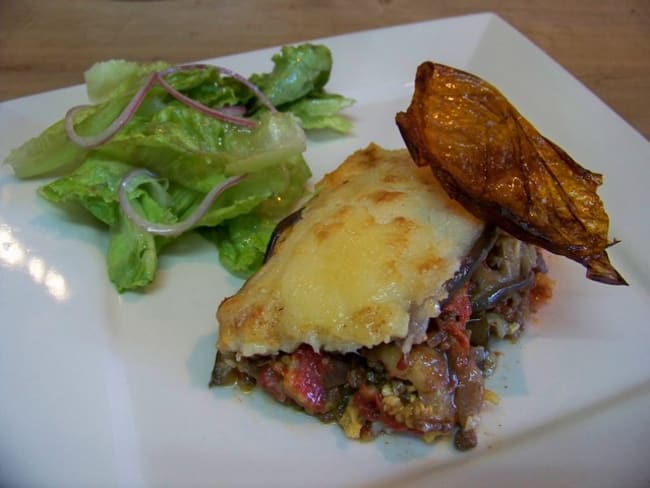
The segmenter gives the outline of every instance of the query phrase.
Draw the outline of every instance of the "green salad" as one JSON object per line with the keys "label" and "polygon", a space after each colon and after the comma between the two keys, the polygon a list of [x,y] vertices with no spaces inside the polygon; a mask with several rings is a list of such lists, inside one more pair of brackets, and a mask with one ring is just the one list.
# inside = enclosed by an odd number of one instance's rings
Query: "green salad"
{"label": "green salad", "polygon": [[[325,91],[332,67],[332,55],[324,45],[303,44],[285,47],[272,57],[273,69],[270,73],[256,74],[246,79],[223,68],[206,65],[173,66],[163,62],[145,64],[116,60],[97,63],[85,73],[87,93],[92,105],[72,108],[66,117],[10,153],[6,160],[18,178],[55,177],[39,189],[39,194],[52,203],[80,205],[108,227],[107,265],[109,277],[119,292],[141,289],[154,280],[160,252],[182,233],[178,224],[192,222],[185,231],[197,230],[217,246],[221,263],[233,274],[246,278],[261,265],[266,246],[276,223],[288,213],[305,192],[305,184],[311,174],[303,155],[306,140],[304,130],[323,129],[346,133],[352,125],[339,111],[354,102],[346,97]],[[155,232],[138,223],[139,218],[170,232]]]}

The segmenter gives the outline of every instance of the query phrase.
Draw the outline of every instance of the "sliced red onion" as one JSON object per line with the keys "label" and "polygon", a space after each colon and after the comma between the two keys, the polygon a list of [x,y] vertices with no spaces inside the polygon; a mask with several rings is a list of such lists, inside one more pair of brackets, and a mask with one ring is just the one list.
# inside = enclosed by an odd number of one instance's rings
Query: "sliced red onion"
{"label": "sliced red onion", "polygon": [[151,234],[170,237],[179,235],[189,230],[197,224],[207,213],[217,198],[226,190],[236,185],[245,179],[248,176],[245,174],[234,176],[227,179],[212,189],[190,216],[180,222],[173,224],[163,224],[150,221],[140,215],[132,206],[128,198],[127,192],[134,184],[133,180],[139,177],[146,176],[155,180],[156,175],[145,169],[136,169],[125,176],[120,182],[118,190],[118,195],[120,206],[127,217],[137,226]]}
{"label": "sliced red onion", "polygon": [[66,114],[64,121],[65,130],[71,141],[80,146],[90,148],[96,147],[105,143],[130,121],[156,80],[155,74],[149,77],[146,82],[136,93],[120,114],[108,127],[98,134],[90,136],[81,136],[76,133],[74,126],[74,120],[77,113],[83,109],[93,107],[90,105],[82,105],[71,108]]}
{"label": "sliced red onion", "polygon": [[237,116],[233,116],[226,112],[220,109],[213,109],[202,104],[181,93],[164,80],[164,79],[160,74],[156,73],[154,76],[156,77],[156,81],[173,97],[182,103],[191,108],[208,116],[216,118],[222,121],[253,128],[257,125],[256,121]]}
{"label": "sliced red onion", "polygon": [[247,87],[259,100],[266,107],[272,112],[277,112],[276,108],[268,98],[258,87],[243,76],[236,72],[227,68],[205,64],[188,64],[171,67],[158,73],[162,76],[165,76],[182,70],[201,69],[206,69],[213,68],[218,70],[221,74],[236,80]]}
{"label": "sliced red onion", "polygon": [[214,68],[224,75],[235,79],[243,84],[255,94],[263,105],[273,112],[277,111],[266,95],[256,86],[244,77],[226,68],[204,64],[192,64],[172,67],[162,71],[151,74],[145,83],[136,93],[120,114],[108,127],[98,134],[90,136],[81,136],[75,131],[74,124],[75,117],[78,112],[91,106],[87,105],[75,106],[66,113],[64,124],[65,130],[71,141],[80,146],[88,148],[93,148],[101,145],[109,140],[132,119],[141,104],[153,85],[157,83],[163,87],[166,92],[182,103],[208,116],[230,123],[253,128],[257,125],[256,121],[244,117],[240,107],[235,110],[227,108],[221,109],[214,109],[204,105],[188,97],[170,85],[163,77],[182,70]]}
{"label": "sliced red onion", "polygon": [[242,106],[243,105],[239,105],[237,106],[230,106],[224,107],[220,110],[225,114],[229,114],[228,115],[236,117],[243,117],[246,112],[246,107]]}

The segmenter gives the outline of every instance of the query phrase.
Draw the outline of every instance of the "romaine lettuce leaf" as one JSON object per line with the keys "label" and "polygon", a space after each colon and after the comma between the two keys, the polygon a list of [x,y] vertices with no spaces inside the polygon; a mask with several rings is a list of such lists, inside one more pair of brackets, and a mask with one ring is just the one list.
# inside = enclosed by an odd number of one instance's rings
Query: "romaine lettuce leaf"
{"label": "romaine lettuce leaf", "polygon": [[[153,280],[157,266],[157,253],[170,239],[151,235],[136,226],[126,217],[119,204],[117,190],[120,180],[135,168],[120,161],[91,157],[73,172],[44,186],[39,189],[40,195],[54,203],[60,204],[75,203],[80,205],[109,227],[109,240],[107,252],[107,264],[109,277],[119,291],[141,288]],[[201,194],[173,184],[161,179],[157,185],[146,184],[135,187],[127,194],[132,206],[149,220],[160,223],[174,223],[182,219],[183,215],[201,200]]]}
{"label": "romaine lettuce leaf", "polygon": [[156,237],[137,226],[120,211],[118,222],[110,227],[107,254],[107,266],[109,278],[119,292],[143,288],[152,282],[156,273],[158,262],[158,252],[156,244]]}
{"label": "romaine lettuce leaf", "polygon": [[109,226],[115,225],[118,221],[118,213],[119,205],[117,193],[117,188],[121,179],[134,168],[127,164],[117,161],[103,159],[94,157],[90,157],[78,168],[71,173],[39,188],[38,192],[43,197],[51,202],[59,204],[76,203],[83,207],[99,220]]}
{"label": "romaine lettuce leaf", "polygon": [[332,67],[332,56],[330,50],[324,45],[302,44],[298,46],[286,46],[282,48],[281,53],[273,56],[274,67],[271,73],[252,75],[250,80],[262,90],[276,107],[281,107],[285,104],[298,100],[313,92],[321,90],[329,79]]}
{"label": "romaine lettuce leaf", "polygon": [[353,100],[340,95],[327,93],[324,88],[331,74],[332,64],[331,52],[323,45],[303,44],[298,46],[285,46],[280,54],[273,56],[274,67],[271,73],[253,75],[251,79],[269,98],[280,110],[293,112],[300,120],[304,129],[329,129],[342,133],[348,133],[352,126],[350,121],[339,114],[341,110],[353,104]]}
{"label": "romaine lettuce leaf", "polygon": [[330,129],[341,133],[345,133],[349,132],[352,126],[351,120],[339,114],[341,110],[353,104],[354,101],[337,94],[330,94],[322,92],[310,95],[288,105],[287,109],[297,116],[301,121],[303,128],[307,130],[314,129]]}
{"label": "romaine lettuce leaf", "polygon": [[216,245],[219,251],[219,259],[222,265],[234,275],[243,278],[248,278],[260,267],[271,235],[276,224],[274,219],[265,218],[255,213],[250,213],[231,219],[216,227],[205,227],[200,230],[201,234]]}
{"label": "romaine lettuce leaf", "polygon": [[84,78],[86,85],[86,90],[90,101],[94,103],[100,103],[124,94],[131,94],[138,90],[145,78],[152,73],[166,69],[170,66],[168,63],[161,61],[148,64],[144,64],[123,60],[109,60],[96,63],[84,73]]}

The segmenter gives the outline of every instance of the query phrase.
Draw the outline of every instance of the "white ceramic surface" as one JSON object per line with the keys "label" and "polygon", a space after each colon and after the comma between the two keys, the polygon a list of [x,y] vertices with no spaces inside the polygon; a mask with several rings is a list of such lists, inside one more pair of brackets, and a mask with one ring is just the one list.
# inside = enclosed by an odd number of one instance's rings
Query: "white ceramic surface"
{"label": "white ceramic surface", "polygon": [[[479,483],[494,486],[646,486],[650,479],[647,450],[650,428],[650,267],[649,263],[650,149],[648,142],[549,57],[495,15],[481,14],[358,33],[323,40],[333,51],[335,64],[329,88],[358,100],[348,112],[356,127],[349,137],[312,137],[306,154],[316,178],[337,165],[348,154],[373,140],[387,147],[404,146],[394,123],[395,112],[406,108],[412,93],[415,68],[423,60],[434,60],[476,73],[496,85],[530,121],[587,167],[606,176],[600,192],[611,218],[611,234],[623,242],[611,249],[610,257],[632,286],[612,288],[585,280],[583,268],[563,258],[550,258],[551,275],[557,282],[554,299],[539,315],[520,344],[501,347],[505,354],[489,385],[503,397],[499,407],[487,407],[479,433],[479,447],[470,453],[456,453],[447,441],[427,446],[414,439],[383,437],[373,443],[349,442],[336,428],[272,403],[261,394],[243,394],[231,388],[207,389],[216,338],[215,310],[219,301],[240,285],[219,266],[215,250],[197,236],[184,237],[163,256],[156,285],[146,294],[117,294],[107,279],[104,264],[105,232],[82,215],[74,218],[39,199],[34,191],[43,181],[17,181],[7,166],[0,168],[0,484],[10,486],[388,486],[400,479],[400,486],[460,486]],[[68,107],[85,101],[84,88],[79,86],[0,103],[0,157],[62,116]],[[246,74],[267,70],[272,49],[212,60]]]}

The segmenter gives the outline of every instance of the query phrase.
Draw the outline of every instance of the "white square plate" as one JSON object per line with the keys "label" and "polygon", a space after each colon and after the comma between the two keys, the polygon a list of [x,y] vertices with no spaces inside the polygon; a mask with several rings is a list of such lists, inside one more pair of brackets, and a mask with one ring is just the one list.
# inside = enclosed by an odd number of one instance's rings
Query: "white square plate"
{"label": "white square plate", "polygon": [[[489,386],[503,397],[499,407],[487,407],[479,433],[479,447],[470,453],[456,453],[447,441],[428,446],[414,439],[383,437],[372,443],[348,442],[337,429],[274,403],[259,393],[244,394],[233,388],[207,389],[216,338],[215,310],[219,301],[241,285],[219,266],[215,249],[195,235],[182,239],[163,256],[156,286],[147,294],[118,295],[108,281],[104,265],[105,232],[83,217],[73,218],[38,198],[34,191],[43,181],[17,181],[6,166],[0,172],[0,485],[121,486],[340,486],[441,483],[445,487],[479,482],[504,486],[635,485],[648,482],[647,439],[650,432],[650,268],[649,264],[650,154],[649,143],[569,74],[515,30],[491,13],[401,26],[319,40],[331,47],[336,65],[328,88],[358,100],[348,112],[356,126],[352,136],[311,139],[306,157],[317,178],[340,163],[349,153],[374,141],[388,148],[403,147],[393,116],[410,102],[416,66],[429,59],[472,72],[495,84],[538,129],[590,169],[606,176],[600,192],[611,218],[611,235],[622,240],[609,254],[631,287],[610,287],[585,280],[583,268],[563,258],[550,258],[551,276],[558,282],[553,301],[542,310],[519,345],[503,345],[504,356]],[[62,116],[70,106],[85,102],[84,88],[79,86],[0,103],[0,158]],[[246,74],[268,70],[274,48],[211,61]]]}

